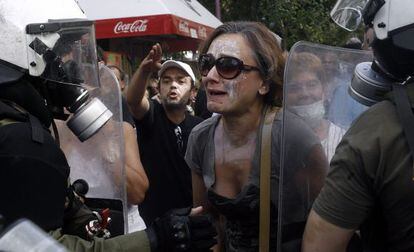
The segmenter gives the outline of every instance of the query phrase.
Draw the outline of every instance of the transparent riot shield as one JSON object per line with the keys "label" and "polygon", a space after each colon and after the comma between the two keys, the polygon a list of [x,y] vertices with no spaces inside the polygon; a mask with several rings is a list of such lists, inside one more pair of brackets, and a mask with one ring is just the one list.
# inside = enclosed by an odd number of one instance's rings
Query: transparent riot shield
{"label": "transparent riot shield", "polygon": [[[109,208],[112,222],[109,227],[112,236],[127,232],[126,203],[126,184],[124,166],[124,142],[122,126],[121,95],[117,80],[111,70],[103,65],[99,65],[99,79],[98,86],[88,86],[88,90],[92,96],[100,99],[113,114],[112,118],[94,135],[85,142],[81,142],[68,128],[64,122],[57,122],[61,148],[65,153],[71,169],[70,174],[71,183],[81,179],[87,182],[89,189],[85,195],[86,199],[85,204],[92,209],[102,209]],[[91,76],[85,75],[85,84],[95,82],[88,82],[88,78],[93,78],[93,66],[90,67]]]}
{"label": "transparent riot shield", "polygon": [[329,169],[329,162],[334,154],[336,147],[352,122],[367,108],[353,100],[348,92],[355,66],[359,63],[373,60],[370,52],[359,50],[353,50],[303,42],[298,42],[291,49],[285,70],[284,87],[283,121],[280,176],[279,195],[278,251],[300,251],[301,240],[307,217],[313,202],[323,185],[324,179]]}

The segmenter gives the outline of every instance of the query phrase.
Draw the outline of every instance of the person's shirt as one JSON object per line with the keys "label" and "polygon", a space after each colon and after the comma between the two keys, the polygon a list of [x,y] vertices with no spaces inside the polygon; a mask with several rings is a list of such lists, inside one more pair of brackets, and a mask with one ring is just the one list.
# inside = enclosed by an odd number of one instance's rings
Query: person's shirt
{"label": "person's shirt", "polygon": [[339,227],[349,229],[361,229],[363,244],[373,251],[414,251],[414,204],[413,161],[394,105],[388,101],[384,101],[373,106],[361,115],[353,124],[341,141],[331,162],[331,167],[322,190],[313,206],[314,211],[325,220]]}
{"label": "person's shirt", "polygon": [[167,117],[162,105],[155,101],[149,99],[150,105],[149,110],[141,120],[135,120],[142,163],[149,180],[150,186],[147,192],[144,200],[139,206],[140,213],[147,225],[151,223],[153,220],[172,208],[178,208],[191,206],[192,202],[191,173],[184,159],[184,155],[187,145],[188,137],[193,127],[202,121],[203,119],[186,114],[184,121],[177,125],[170,121]]}
{"label": "person's shirt", "polygon": [[348,128],[351,124],[361,113],[365,111],[368,107],[363,105],[359,103],[351,97],[348,93],[348,85],[342,84],[337,87],[334,92],[330,103],[329,104],[328,119],[337,125],[343,128]]}
{"label": "person's shirt", "polygon": [[325,139],[321,141],[321,143],[328,160],[329,161],[331,160],[335,152],[335,150],[337,146],[341,140],[346,131],[346,130],[338,126],[331,122],[329,122],[328,135]]}
{"label": "person's shirt", "polygon": [[[252,208],[253,204],[258,207],[259,198],[260,170],[260,157],[259,138],[256,142],[256,147],[252,162],[252,168],[248,183],[243,188],[239,195],[227,205],[230,199],[225,199],[211,190],[216,181],[215,168],[215,156],[214,135],[215,129],[220,120],[221,114],[205,120],[194,128],[190,136],[185,158],[190,167],[196,173],[202,176],[208,193],[208,200],[214,204],[219,202],[219,212],[227,217],[226,235],[237,242],[228,241],[226,246],[229,251],[257,251],[258,217],[251,213],[259,213]],[[285,137],[285,142],[289,142],[285,154],[285,181],[292,181],[300,170],[312,147],[319,144],[319,140],[307,126],[295,115],[289,112],[285,112],[289,122],[292,126]],[[282,128],[283,113],[280,111],[272,125],[271,162],[271,213],[276,213],[278,202],[278,196],[281,154]],[[291,209],[291,212],[285,223],[301,222],[303,225],[310,207],[304,193],[292,183],[286,182],[285,198],[286,209]],[[275,231],[273,228],[277,226],[276,216],[272,215],[272,240]],[[292,234],[292,239],[300,239],[300,233],[296,236]]]}

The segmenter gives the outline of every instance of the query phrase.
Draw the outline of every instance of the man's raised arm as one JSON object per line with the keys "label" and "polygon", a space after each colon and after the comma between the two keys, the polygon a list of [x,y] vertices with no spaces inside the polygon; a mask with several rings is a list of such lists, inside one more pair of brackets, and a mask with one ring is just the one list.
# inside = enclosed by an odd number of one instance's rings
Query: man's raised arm
{"label": "man's raised arm", "polygon": [[147,80],[150,74],[159,70],[161,66],[161,62],[162,52],[161,46],[157,42],[151,49],[147,56],[144,58],[139,67],[135,72],[127,89],[126,95],[128,106],[134,118],[138,119],[138,120],[142,119],[145,114],[149,109],[149,102],[145,95],[147,84]]}

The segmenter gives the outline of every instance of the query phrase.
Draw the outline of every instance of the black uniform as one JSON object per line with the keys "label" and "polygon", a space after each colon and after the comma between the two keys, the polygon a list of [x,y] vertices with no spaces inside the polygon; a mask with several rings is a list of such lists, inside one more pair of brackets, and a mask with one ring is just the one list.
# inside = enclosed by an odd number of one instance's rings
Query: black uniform
{"label": "black uniform", "polygon": [[[145,231],[132,233],[126,236],[120,236],[110,239],[95,239],[91,242],[76,236],[65,234],[65,216],[69,210],[65,210],[65,204],[68,194],[68,185],[70,169],[65,156],[48,130],[52,119],[44,104],[43,100],[30,83],[23,77],[18,82],[7,84],[0,84],[0,212],[4,217],[7,225],[21,218],[26,218],[48,231],[66,247],[71,251],[150,251],[150,244]],[[84,217],[72,221],[71,225]]]}
{"label": "black uniform", "polygon": [[6,221],[10,222],[18,219],[24,217],[28,218],[46,230],[55,229],[62,226],[67,184],[69,175],[69,166],[63,153],[47,130],[36,117],[22,113],[0,101],[0,117],[3,123],[0,129],[0,161],[1,165],[0,174],[1,179],[0,188],[0,198],[2,201],[0,205],[0,212],[6,217]]}

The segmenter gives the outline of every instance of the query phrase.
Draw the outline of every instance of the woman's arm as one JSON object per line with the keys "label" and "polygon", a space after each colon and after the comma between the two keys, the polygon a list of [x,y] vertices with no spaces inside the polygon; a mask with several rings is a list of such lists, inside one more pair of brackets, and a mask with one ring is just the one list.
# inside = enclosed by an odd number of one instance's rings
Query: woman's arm
{"label": "woman's arm", "polygon": [[129,123],[123,122],[124,137],[125,145],[125,160],[127,188],[127,195],[128,203],[133,204],[138,204],[142,202],[145,198],[145,194],[149,186],[149,182],[140,159],[139,151],[138,146],[135,130]]}
{"label": "woman's arm", "polygon": [[193,207],[203,206],[203,213],[207,213],[212,215],[214,219],[214,223],[216,230],[218,234],[217,241],[217,245],[214,246],[213,249],[214,252],[220,252],[223,245],[224,231],[223,226],[223,222],[221,216],[208,202],[207,197],[207,190],[201,175],[193,171],[192,172],[192,176],[193,198]]}
{"label": "woman's arm", "polygon": [[314,200],[317,196],[322,188],[324,184],[325,179],[329,166],[327,158],[321,145],[316,143],[311,149],[308,155],[307,159],[305,163],[306,164],[305,171],[306,176],[309,182],[309,187],[310,199]]}
{"label": "woman's arm", "polygon": [[207,211],[207,197],[206,199],[207,192],[202,176],[197,173],[196,172],[192,171],[192,178],[193,198],[193,206],[195,207],[199,206],[203,206],[204,211]]}

